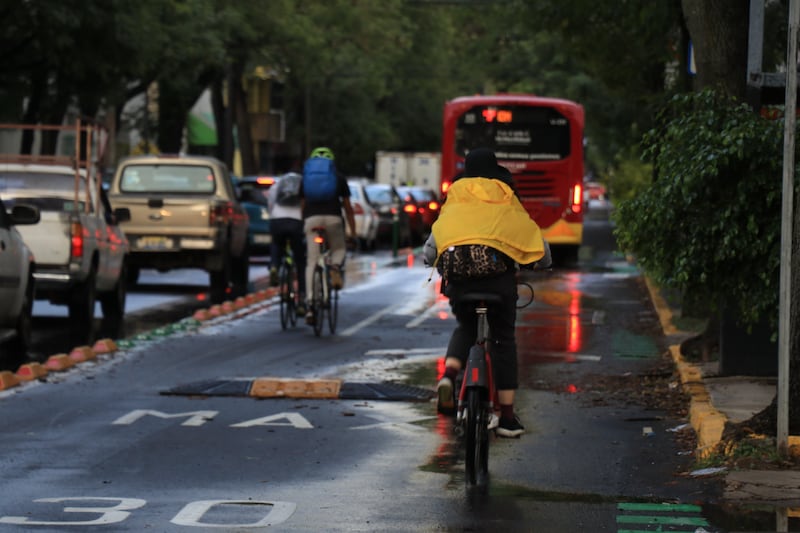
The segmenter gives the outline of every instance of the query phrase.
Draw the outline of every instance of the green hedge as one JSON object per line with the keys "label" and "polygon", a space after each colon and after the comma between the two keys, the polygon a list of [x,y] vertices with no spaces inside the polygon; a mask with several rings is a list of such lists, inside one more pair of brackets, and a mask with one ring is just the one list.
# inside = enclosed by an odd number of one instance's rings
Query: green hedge
{"label": "green hedge", "polygon": [[641,268],[662,287],[676,289],[715,310],[721,305],[738,310],[745,326],[766,318],[777,330],[780,251],[780,233],[783,145],[783,120],[768,120],[759,116],[749,106],[710,91],[675,96],[659,113],[656,127],[643,137],[644,158],[653,164],[655,171],[653,182],[643,193],[618,205],[614,216],[617,224],[616,235],[621,248],[634,255]]}

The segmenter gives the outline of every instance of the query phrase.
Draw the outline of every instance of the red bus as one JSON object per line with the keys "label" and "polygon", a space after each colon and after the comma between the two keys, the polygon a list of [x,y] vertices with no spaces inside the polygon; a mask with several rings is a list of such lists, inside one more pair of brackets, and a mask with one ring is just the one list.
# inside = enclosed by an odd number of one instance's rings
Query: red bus
{"label": "red bus", "polygon": [[575,260],[583,235],[583,186],[584,163],[583,146],[584,110],[581,105],[568,100],[521,94],[497,94],[459,97],[446,102],[444,108],[441,165],[441,187],[443,196],[455,177],[463,170],[465,156],[472,148],[487,147],[494,150],[499,164],[510,170],[523,205],[542,229],[544,238],[549,242],[556,256]]}

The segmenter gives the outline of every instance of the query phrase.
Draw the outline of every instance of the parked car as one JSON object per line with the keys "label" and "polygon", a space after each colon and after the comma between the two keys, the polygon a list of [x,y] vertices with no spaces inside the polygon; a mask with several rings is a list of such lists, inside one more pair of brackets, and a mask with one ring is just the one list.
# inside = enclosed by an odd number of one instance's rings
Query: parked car
{"label": "parked car", "polygon": [[[67,307],[72,342],[89,343],[94,341],[96,301],[100,303],[104,319],[116,328],[121,327],[124,317],[127,288],[126,270],[129,257],[129,242],[118,224],[128,220],[131,213],[125,208],[111,210],[103,201],[104,190],[98,185],[98,173],[92,171],[94,163],[76,159],[62,164],[63,159],[33,156],[34,164],[15,154],[4,154],[4,160],[11,162],[0,164],[0,193],[7,210],[23,203],[39,208],[40,223],[19,228],[19,232],[35,257],[36,299]],[[72,126],[49,126],[73,133],[78,134]],[[38,131],[36,126],[23,126],[26,130]],[[80,133],[90,135],[85,130]]]}
{"label": "parked car", "polygon": [[268,210],[268,197],[269,191],[278,178],[270,176],[247,176],[236,180],[239,199],[249,216],[248,236],[247,238],[251,256],[269,256],[272,239],[270,223],[270,216]]}
{"label": "parked car", "polygon": [[416,212],[414,218],[416,221],[418,234],[425,238],[430,231],[433,223],[438,216],[440,207],[439,199],[435,191],[429,188],[418,186],[402,186],[397,188],[398,191],[405,201],[416,206]]}
{"label": "parked car", "polygon": [[210,297],[212,303],[220,303],[230,296],[237,297],[247,292],[249,281],[248,213],[238,199],[231,176],[226,165],[216,158],[203,156],[146,155],[128,157],[119,162],[108,192],[111,203],[115,208],[129,208],[131,220],[122,226],[131,244],[130,261],[133,280],[138,269],[150,268],[162,271],[184,268],[199,268],[209,273]]}
{"label": "parked car", "polygon": [[379,221],[379,216],[376,209],[368,202],[365,187],[371,182],[365,178],[347,178],[351,196],[350,201],[353,208],[356,226],[356,231],[359,241],[359,248],[362,250],[374,250],[376,246],[377,240]]}
{"label": "parked car", "polygon": [[403,208],[405,204],[393,185],[381,183],[370,183],[365,186],[365,193],[367,200],[377,211],[379,218],[377,237],[379,241],[393,243],[394,224],[397,223],[398,246],[408,246],[412,244],[412,238],[409,214]]}
{"label": "parked car", "polygon": [[15,226],[37,224],[40,219],[40,213],[37,207],[24,204],[15,205],[9,213],[0,198],[0,281],[0,303],[0,341],[6,341],[6,349],[0,351],[14,357],[21,357],[25,355],[30,344],[35,281],[34,276],[35,263],[34,256]]}

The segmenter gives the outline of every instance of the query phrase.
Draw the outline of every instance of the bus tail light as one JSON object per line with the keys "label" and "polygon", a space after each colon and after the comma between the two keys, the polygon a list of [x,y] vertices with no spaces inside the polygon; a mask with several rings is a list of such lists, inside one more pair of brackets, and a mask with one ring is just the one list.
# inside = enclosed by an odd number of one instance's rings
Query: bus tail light
{"label": "bus tail light", "polygon": [[576,184],[573,189],[572,194],[571,208],[574,213],[580,213],[582,209],[583,200],[582,195],[582,185]]}

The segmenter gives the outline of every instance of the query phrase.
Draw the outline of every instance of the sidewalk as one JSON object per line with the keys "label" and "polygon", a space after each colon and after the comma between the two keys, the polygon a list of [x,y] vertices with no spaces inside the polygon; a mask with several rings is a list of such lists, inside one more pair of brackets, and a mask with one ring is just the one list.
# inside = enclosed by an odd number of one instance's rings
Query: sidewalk
{"label": "sidewalk", "polygon": [[[777,379],[751,376],[719,376],[718,363],[693,363],[685,361],[680,352],[680,344],[671,344],[669,349],[680,376],[683,387],[690,395],[689,420],[697,435],[696,455],[699,459],[711,453],[720,441],[726,422],[742,422],[762,410],[771,403],[776,393]],[[800,470],[738,470],[726,472],[724,499],[735,502],[762,503],[786,507],[800,507]],[[665,335],[671,339],[680,338],[684,332],[679,331],[672,322],[673,311],[652,282],[646,278],[647,286]],[[798,437],[790,437],[790,447],[800,444]]]}

